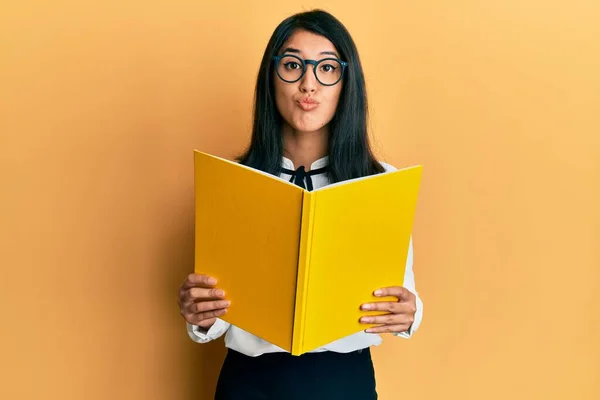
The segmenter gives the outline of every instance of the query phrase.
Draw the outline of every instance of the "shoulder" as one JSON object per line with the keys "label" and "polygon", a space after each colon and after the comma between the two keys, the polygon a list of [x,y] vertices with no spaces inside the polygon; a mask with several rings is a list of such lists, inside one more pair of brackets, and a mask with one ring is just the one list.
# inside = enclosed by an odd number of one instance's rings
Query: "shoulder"
{"label": "shoulder", "polygon": [[382,161],[379,161],[380,165],[384,168],[385,172],[390,172],[395,171],[398,169],[392,165]]}

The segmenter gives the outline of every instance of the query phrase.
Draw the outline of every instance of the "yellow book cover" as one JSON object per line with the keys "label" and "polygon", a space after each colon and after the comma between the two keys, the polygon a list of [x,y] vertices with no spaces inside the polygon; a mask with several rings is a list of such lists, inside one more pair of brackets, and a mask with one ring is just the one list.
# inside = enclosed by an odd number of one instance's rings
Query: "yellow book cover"
{"label": "yellow book cover", "polygon": [[219,157],[194,150],[195,217],[195,272],[216,277],[231,303],[227,313],[222,319],[295,355],[302,354],[372,326],[358,322],[361,316],[378,313],[360,310],[360,305],[367,302],[386,300],[372,295],[375,289],[390,286],[402,286],[423,166],[418,165],[372,176],[345,181],[309,191],[277,177]]}

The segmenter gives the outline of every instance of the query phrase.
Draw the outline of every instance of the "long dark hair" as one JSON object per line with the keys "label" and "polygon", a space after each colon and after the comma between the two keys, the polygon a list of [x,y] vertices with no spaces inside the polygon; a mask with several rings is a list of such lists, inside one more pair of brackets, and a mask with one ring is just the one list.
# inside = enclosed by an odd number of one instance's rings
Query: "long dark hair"
{"label": "long dark hair", "polygon": [[367,126],[368,111],[365,80],[356,45],[344,25],[332,15],[322,10],[314,10],[293,15],[282,21],[275,29],[266,47],[259,70],[255,90],[252,136],[249,147],[239,159],[240,163],[278,176],[281,171],[281,159],[283,155],[282,118],[276,107],[274,92],[273,58],[292,34],[298,30],[306,30],[323,36],[332,42],[340,54],[341,59],[349,62],[335,115],[330,123],[328,148],[329,162],[329,179],[334,182],[376,174],[385,171],[380,163],[376,160],[370,147]]}

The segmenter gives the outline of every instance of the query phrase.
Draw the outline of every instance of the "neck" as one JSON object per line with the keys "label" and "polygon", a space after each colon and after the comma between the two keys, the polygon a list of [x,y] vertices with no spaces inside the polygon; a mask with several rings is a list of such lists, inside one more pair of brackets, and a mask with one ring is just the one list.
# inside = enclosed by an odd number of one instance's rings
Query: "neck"
{"label": "neck", "polygon": [[296,131],[285,123],[283,130],[283,138],[284,156],[292,161],[296,169],[303,164],[307,172],[314,162],[324,157],[328,154],[328,135],[329,137],[328,125],[316,131],[308,132],[302,132]]}

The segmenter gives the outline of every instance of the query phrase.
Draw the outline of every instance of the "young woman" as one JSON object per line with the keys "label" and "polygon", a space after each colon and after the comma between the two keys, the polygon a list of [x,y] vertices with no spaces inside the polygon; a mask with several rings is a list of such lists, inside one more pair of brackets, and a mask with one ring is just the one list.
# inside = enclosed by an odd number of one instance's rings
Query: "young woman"
{"label": "young woman", "polygon": [[[367,131],[367,105],[363,72],[355,44],[344,26],[330,14],[317,10],[294,15],[281,22],[272,35],[263,57],[256,86],[253,131],[249,149],[240,159],[241,163],[294,182],[310,190],[335,182],[395,170],[392,166],[375,159],[369,146]],[[229,304],[214,278],[198,274],[191,274],[180,287],[179,304],[191,338],[199,344],[214,340],[225,334],[225,345],[229,349],[218,381],[215,399],[240,400],[266,399],[281,400],[301,399],[322,400],[371,400],[377,398],[376,387],[370,347],[381,342],[380,333],[389,332],[408,339],[420,325],[423,307],[415,288],[412,266],[412,241],[407,261],[404,287],[379,288],[374,295],[396,297],[398,301],[357,305],[364,309],[388,311],[384,316],[363,318],[362,322],[379,325],[344,338],[301,356],[293,356],[281,349],[221,320]]]}

